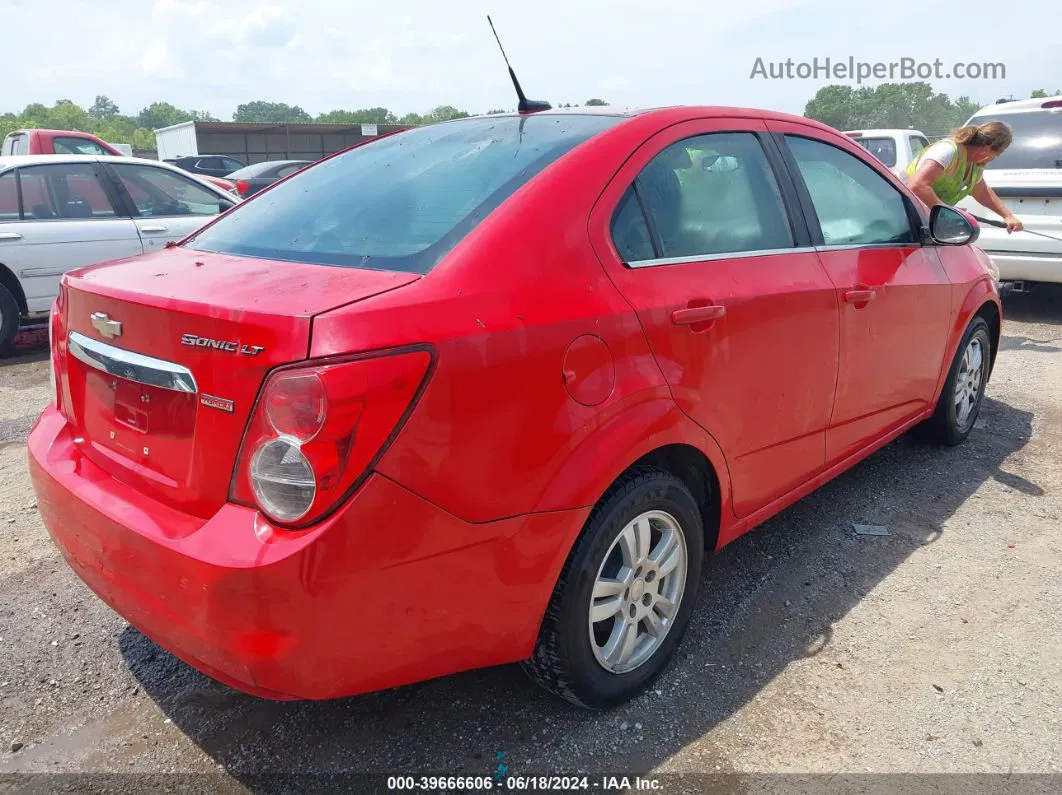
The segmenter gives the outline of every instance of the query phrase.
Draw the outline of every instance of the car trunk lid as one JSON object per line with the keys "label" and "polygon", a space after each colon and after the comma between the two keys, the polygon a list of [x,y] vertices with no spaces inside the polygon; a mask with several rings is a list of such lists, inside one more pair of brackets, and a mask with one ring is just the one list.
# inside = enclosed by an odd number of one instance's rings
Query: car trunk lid
{"label": "car trunk lid", "polygon": [[307,358],[313,317],[319,313],[405,285],[419,278],[413,274],[328,267],[227,256],[173,248],[151,255],[73,272],[65,279],[63,310],[66,334],[60,342],[62,407],[83,453],[109,473],[168,504],[206,518],[224,503],[242,436],[263,378],[273,367]]}

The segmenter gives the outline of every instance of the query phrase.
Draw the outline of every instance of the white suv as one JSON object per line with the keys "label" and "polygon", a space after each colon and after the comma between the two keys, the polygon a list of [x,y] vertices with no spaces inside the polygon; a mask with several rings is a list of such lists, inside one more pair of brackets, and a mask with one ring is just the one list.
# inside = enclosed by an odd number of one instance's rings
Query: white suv
{"label": "white suv", "polygon": [[[1062,95],[1057,97],[1006,102],[983,108],[966,123],[976,125],[995,120],[1003,121],[1013,129],[1014,138],[1010,148],[986,167],[984,178],[998,196],[1022,222],[1025,229],[1062,238]],[[990,255],[1003,282],[1062,282],[1062,243],[1022,232],[1008,234],[1006,230],[984,225],[976,244]],[[968,197],[957,206],[985,218],[999,220],[998,216]]]}

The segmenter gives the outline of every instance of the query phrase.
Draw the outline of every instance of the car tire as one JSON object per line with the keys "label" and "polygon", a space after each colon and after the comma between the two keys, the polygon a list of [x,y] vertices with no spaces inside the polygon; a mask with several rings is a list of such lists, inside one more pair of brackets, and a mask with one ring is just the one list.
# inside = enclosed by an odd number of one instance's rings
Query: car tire
{"label": "car tire", "polygon": [[990,329],[984,318],[977,316],[969,325],[957,349],[934,413],[924,426],[924,435],[932,441],[951,446],[959,445],[969,436],[976,422],[985,392],[991,369],[992,349]]}
{"label": "car tire", "polygon": [[20,311],[18,303],[8,289],[0,285],[0,357],[7,356],[20,326]]}
{"label": "car tire", "polygon": [[665,669],[687,626],[696,598],[704,554],[704,533],[700,507],[684,483],[669,473],[652,467],[633,468],[609,489],[592,512],[561,573],[550,600],[532,657],[523,663],[524,670],[543,688],[578,706],[590,709],[603,709],[623,703],[641,692]]}

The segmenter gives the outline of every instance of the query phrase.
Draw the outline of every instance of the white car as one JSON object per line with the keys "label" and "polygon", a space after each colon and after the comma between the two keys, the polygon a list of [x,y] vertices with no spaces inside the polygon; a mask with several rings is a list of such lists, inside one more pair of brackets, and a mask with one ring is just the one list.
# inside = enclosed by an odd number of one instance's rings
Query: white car
{"label": "white car", "polygon": [[70,269],[157,250],[171,241],[179,241],[239,201],[237,197],[179,169],[160,162],[129,157],[54,154],[0,157],[0,356],[7,351],[23,319],[49,310],[57,294],[60,277]]}
{"label": "white car", "polygon": [[[1003,283],[1047,282],[1062,283],[1062,96],[1007,102],[986,107],[973,116],[966,124],[981,124],[993,120],[1003,121],[1013,129],[1014,139],[1010,147],[986,167],[983,178],[1027,229],[1060,238],[1058,242],[1023,232],[1008,234],[1005,230],[982,224],[977,244],[990,255]],[[997,215],[968,197],[957,205],[973,214],[991,220],[1001,220]]]}
{"label": "white car", "polygon": [[845,131],[845,134],[871,153],[895,174],[902,178],[907,167],[928,143],[927,137],[919,130],[909,129],[868,129]]}

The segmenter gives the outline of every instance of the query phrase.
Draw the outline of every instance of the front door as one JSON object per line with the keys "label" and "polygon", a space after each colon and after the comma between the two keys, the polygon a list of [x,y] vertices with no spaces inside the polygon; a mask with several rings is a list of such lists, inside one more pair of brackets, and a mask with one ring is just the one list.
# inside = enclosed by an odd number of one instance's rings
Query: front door
{"label": "front door", "polygon": [[621,168],[590,216],[593,246],[616,285],[636,310],[651,348],[679,407],[716,438],[728,460],[736,515],[747,516],[821,471],[824,465],[824,440],[837,372],[838,316],[834,287],[806,238],[807,231],[789,217],[795,201],[789,184],[777,176],[764,123],[755,119],[715,119],[679,124],[652,137]]}
{"label": "front door", "polygon": [[835,402],[827,438],[827,463],[834,463],[857,451],[923,412],[934,398],[950,326],[952,288],[935,249],[922,246],[918,218],[906,197],[879,171],[860,158],[836,146],[799,134],[809,132],[799,125],[770,122],[771,127],[782,134],[812,207],[807,212],[821,260],[837,289],[841,315],[840,369]]}

